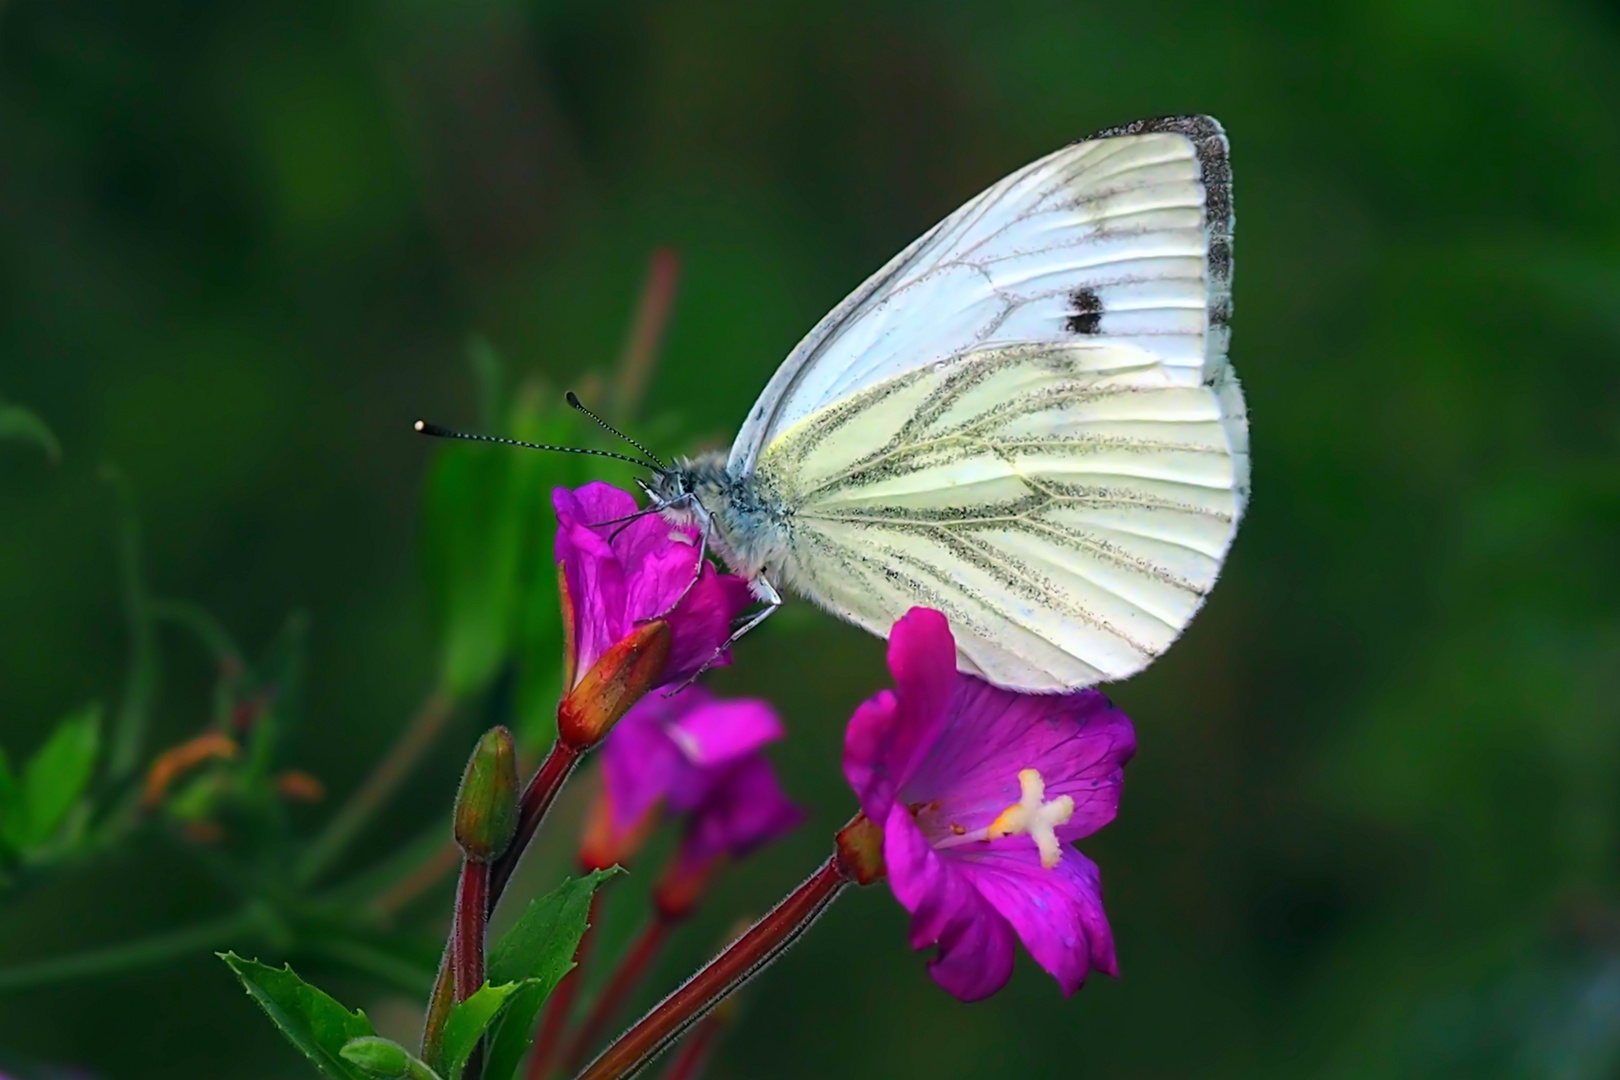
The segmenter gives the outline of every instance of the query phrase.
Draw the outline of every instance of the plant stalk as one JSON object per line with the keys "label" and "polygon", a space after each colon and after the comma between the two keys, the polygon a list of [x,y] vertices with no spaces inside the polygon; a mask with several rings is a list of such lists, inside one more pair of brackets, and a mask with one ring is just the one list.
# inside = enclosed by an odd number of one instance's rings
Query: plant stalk
{"label": "plant stalk", "polygon": [[583,757],[584,751],[559,738],[553,745],[526,788],[521,799],[517,830],[507,850],[491,864],[486,913],[492,914],[517,865],[565,782]]}
{"label": "plant stalk", "polygon": [[454,952],[456,999],[463,1002],[480,988],[485,980],[485,914],[490,878],[489,863],[470,859],[464,860],[455,909]]}
{"label": "plant stalk", "polygon": [[615,1080],[635,1074],[733,992],[777,958],[807,930],[853,879],[836,854],[747,932],[686,983],[664,999],[581,1072],[576,1080]]}
{"label": "plant stalk", "polygon": [[297,869],[298,880],[306,883],[315,879],[333,864],[371,819],[394,794],[413,768],[430,748],[452,714],[455,702],[447,692],[440,690],[430,695],[422,704],[390,750],[307,849]]}
{"label": "plant stalk", "polygon": [[0,993],[15,991],[91,976],[98,976],[134,970],[240,943],[238,939],[260,926],[263,915],[258,909],[250,907],[223,918],[142,940],[102,949],[0,969]]}
{"label": "plant stalk", "polygon": [[602,1035],[645,980],[668,938],[673,922],[660,913],[656,912],[618,963],[605,986],[570,1042],[563,1060],[564,1071],[571,1074],[580,1068],[593,1048],[598,1045]]}

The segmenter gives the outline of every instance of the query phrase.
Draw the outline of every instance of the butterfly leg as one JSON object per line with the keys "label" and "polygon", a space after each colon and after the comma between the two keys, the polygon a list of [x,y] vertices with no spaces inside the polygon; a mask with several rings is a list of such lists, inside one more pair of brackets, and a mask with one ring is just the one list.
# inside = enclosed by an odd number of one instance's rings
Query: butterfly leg
{"label": "butterfly leg", "polygon": [[[692,576],[681,592],[668,606],[665,610],[647,620],[667,617],[682,602],[701,579],[706,563],[708,541],[712,523],[708,517],[704,515],[698,539],[698,554],[695,562]],[[691,496],[686,496],[670,504],[672,507],[691,500]]]}
{"label": "butterfly leg", "polygon": [[666,697],[675,694],[691,685],[717,662],[720,656],[735,645],[739,640],[781,607],[783,601],[779,591],[762,575],[749,582],[753,593],[765,606],[751,616],[726,639],[695,673],[677,687],[667,692]]}

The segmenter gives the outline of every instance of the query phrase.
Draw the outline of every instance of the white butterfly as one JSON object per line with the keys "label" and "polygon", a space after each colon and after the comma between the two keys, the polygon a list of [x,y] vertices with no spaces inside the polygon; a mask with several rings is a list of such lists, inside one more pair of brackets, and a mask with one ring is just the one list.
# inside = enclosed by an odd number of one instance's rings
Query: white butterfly
{"label": "white butterfly", "polygon": [[1009,688],[1056,692],[1129,676],[1167,649],[1212,588],[1248,499],[1248,427],[1241,390],[1227,359],[1233,224],[1227,142],[1219,125],[1207,116],[1140,121],[1070,145],[997,182],[914,242],[829,313],[789,355],[754,406],[729,453],[679,460],[646,487],[656,507],[674,522],[694,522],[732,571],[747,578],[766,607],[737,636],[775,610],[783,586],[881,637],[913,605],[932,606],[948,615],[959,647],[958,667]]}

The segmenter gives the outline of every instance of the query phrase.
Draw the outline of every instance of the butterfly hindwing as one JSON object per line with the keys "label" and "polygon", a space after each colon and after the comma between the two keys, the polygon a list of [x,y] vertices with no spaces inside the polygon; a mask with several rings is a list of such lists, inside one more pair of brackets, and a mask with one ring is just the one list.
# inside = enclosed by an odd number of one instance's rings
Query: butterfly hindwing
{"label": "butterfly hindwing", "polygon": [[1129,676],[1169,646],[1212,587],[1241,511],[1237,466],[1216,390],[1169,380],[1156,358],[1134,347],[1081,343],[987,348],[867,388],[806,419],[769,445],[756,473],[763,490],[794,509],[788,584],[845,617],[880,634],[914,604],[936,607],[951,617],[965,666],[1003,685],[1032,690],[1056,690]]}

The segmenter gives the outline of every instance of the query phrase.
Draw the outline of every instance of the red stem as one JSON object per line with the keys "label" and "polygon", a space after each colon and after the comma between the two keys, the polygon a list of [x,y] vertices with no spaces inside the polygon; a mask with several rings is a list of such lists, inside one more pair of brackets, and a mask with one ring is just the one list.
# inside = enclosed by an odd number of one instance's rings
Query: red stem
{"label": "red stem", "polygon": [[512,841],[507,850],[490,865],[491,870],[485,915],[492,914],[520,859],[570,774],[582,758],[584,751],[568,744],[559,737],[537,770],[521,798],[519,822]]}
{"label": "red stem", "polygon": [[578,943],[574,957],[574,966],[557,985],[546,1004],[546,1009],[525,1074],[526,1080],[545,1080],[561,1047],[583,977],[583,970],[594,944],[601,896],[596,892],[591,899],[586,930]]}
{"label": "red stem", "polygon": [[576,1080],[618,1080],[638,1071],[726,997],[770,963],[806,930],[850,881],[836,854],[747,932],[676,991],[669,995],[586,1068]]}
{"label": "red stem", "polygon": [[620,960],[609,980],[571,1041],[564,1059],[564,1071],[571,1073],[577,1071],[590,1051],[598,1044],[603,1033],[643,981],[668,937],[672,923],[661,915],[655,915]]}
{"label": "red stem", "polygon": [[483,986],[485,979],[485,913],[490,883],[490,863],[466,859],[463,864],[455,911],[454,952],[456,1001],[464,1001]]}

